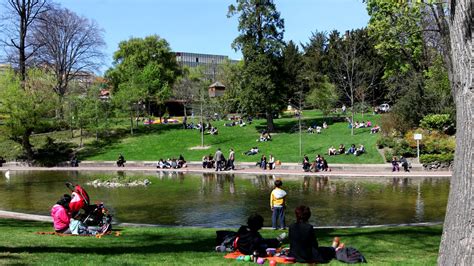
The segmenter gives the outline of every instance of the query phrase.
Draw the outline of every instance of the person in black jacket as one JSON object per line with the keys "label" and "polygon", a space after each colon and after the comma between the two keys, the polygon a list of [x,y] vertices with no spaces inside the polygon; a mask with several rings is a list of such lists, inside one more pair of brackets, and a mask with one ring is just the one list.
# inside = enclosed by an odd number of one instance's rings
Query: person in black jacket
{"label": "person in black jacket", "polygon": [[[254,214],[249,217],[247,222],[247,226],[241,226],[237,233],[238,240],[237,241],[237,249],[242,253],[246,255],[255,255],[259,257],[266,257],[266,248],[277,248],[282,244],[278,238],[270,239],[264,239],[258,231],[263,227],[264,218],[258,214]],[[284,238],[284,236],[280,236],[280,239]]]}
{"label": "person in black jacket", "polygon": [[319,247],[318,241],[316,237],[314,229],[312,225],[307,222],[311,216],[310,208],[302,205],[296,208],[295,211],[297,222],[293,224],[289,227],[289,231],[290,251],[289,256],[295,258],[297,262],[314,263],[326,263],[335,258],[335,251],[339,243],[339,238],[336,237],[332,247]]}

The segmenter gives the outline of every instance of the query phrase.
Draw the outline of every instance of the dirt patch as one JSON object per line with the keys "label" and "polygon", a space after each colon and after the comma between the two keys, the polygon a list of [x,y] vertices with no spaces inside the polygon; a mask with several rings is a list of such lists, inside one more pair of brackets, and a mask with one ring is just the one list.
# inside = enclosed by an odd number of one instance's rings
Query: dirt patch
{"label": "dirt patch", "polygon": [[211,146],[197,146],[189,148],[189,150],[206,150],[211,148]]}

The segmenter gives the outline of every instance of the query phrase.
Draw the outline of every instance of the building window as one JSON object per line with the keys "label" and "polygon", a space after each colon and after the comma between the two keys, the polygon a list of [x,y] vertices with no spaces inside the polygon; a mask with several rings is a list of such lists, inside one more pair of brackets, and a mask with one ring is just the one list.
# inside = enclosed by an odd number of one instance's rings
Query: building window
{"label": "building window", "polygon": [[196,63],[200,62],[199,61],[199,58],[197,56],[196,58]]}

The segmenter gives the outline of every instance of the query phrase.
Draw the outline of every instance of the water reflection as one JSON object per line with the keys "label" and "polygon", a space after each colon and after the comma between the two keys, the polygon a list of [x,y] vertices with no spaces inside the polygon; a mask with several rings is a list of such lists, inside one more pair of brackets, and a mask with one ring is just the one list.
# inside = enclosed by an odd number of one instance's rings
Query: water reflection
{"label": "water reflection", "polygon": [[296,206],[303,204],[310,206],[314,212],[310,223],[317,225],[357,225],[443,221],[449,188],[449,179],[431,178],[371,178],[347,180],[328,176],[315,176],[293,177],[273,175],[247,175],[206,173],[202,174],[185,174],[181,172],[168,172],[144,173],[117,171],[108,173],[100,172],[14,172],[9,182],[0,178],[0,209],[48,215],[51,206],[61,194],[68,192],[64,185],[67,180],[83,184],[97,178],[116,178],[127,180],[136,177],[148,179],[153,183],[147,187],[106,189],[85,186],[93,201],[103,201],[113,212],[117,221],[177,225],[236,226],[245,222],[246,217],[256,211],[264,216],[266,225],[270,224],[269,196],[276,179],[282,179],[284,188],[288,193],[288,224],[294,220],[293,211]]}

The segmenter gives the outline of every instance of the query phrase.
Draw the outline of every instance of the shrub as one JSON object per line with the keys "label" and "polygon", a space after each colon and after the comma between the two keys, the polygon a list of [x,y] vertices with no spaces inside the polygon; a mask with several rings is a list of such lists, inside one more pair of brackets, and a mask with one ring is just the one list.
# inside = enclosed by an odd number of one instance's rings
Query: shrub
{"label": "shrub", "polygon": [[381,129],[381,133],[386,136],[401,136],[399,132],[405,132],[409,130],[409,126],[403,121],[394,113],[388,113],[382,115],[380,125]]}
{"label": "shrub", "polygon": [[393,151],[390,149],[386,149],[388,150],[385,150],[384,154],[386,162],[391,162],[392,158],[394,155],[393,156]]}
{"label": "shrub", "polygon": [[432,154],[453,153],[455,149],[455,141],[454,137],[435,130],[433,131],[426,130],[420,129],[417,129],[410,131],[405,135],[404,139],[408,144],[411,148],[416,149],[416,141],[413,137],[415,133],[420,133],[424,136],[420,143],[420,149],[422,153],[427,154]]}
{"label": "shrub", "polygon": [[389,147],[392,148],[396,146],[396,141],[393,137],[383,136],[382,136],[377,139],[376,143],[379,149],[381,149],[385,147]]}
{"label": "shrub", "polygon": [[420,122],[420,127],[424,129],[434,130],[438,130],[443,132],[452,131],[450,129],[454,128],[454,122],[450,116],[449,114],[432,114],[424,117]]}
{"label": "shrub", "polygon": [[420,155],[420,162],[424,164],[427,163],[438,162],[442,162],[451,163],[454,159],[454,153],[446,153],[444,154],[426,154]]}
{"label": "shrub", "polygon": [[393,150],[394,154],[399,155],[397,156],[412,157],[416,156],[416,148],[412,148],[406,140],[403,139],[397,143]]}
{"label": "shrub", "polygon": [[69,160],[70,155],[72,152],[71,143],[63,143],[59,142],[59,143],[55,142],[51,137],[47,137],[46,144],[42,148],[38,150],[34,157],[35,161],[35,164],[48,167],[56,166],[59,163]]}

